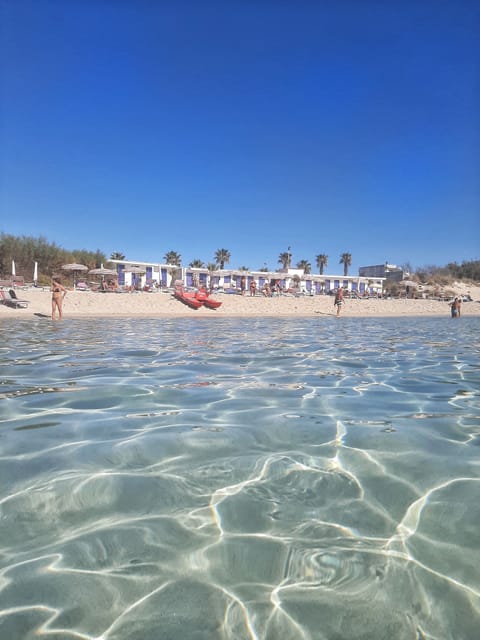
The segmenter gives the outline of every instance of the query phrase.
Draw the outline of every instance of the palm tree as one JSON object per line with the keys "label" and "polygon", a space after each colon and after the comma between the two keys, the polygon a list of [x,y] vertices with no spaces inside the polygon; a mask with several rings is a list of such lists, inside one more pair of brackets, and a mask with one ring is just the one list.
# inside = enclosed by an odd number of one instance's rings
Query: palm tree
{"label": "palm tree", "polygon": [[180,266],[181,264],[181,255],[176,252],[172,251],[168,251],[165,255],[163,259],[166,264]]}
{"label": "palm tree", "polygon": [[216,269],[217,267],[218,266],[214,263],[209,262],[206,266],[208,270],[209,274],[208,273],[209,281],[209,285],[211,291],[213,288],[213,273]]}
{"label": "palm tree", "polygon": [[220,249],[216,251],[214,258],[216,262],[220,269],[224,269],[224,267],[225,263],[229,264],[231,257],[231,256],[230,252],[226,249]]}
{"label": "palm tree", "polygon": [[249,267],[244,266],[240,266],[238,270],[241,271],[249,271]]}
{"label": "palm tree", "polygon": [[304,259],[303,259],[298,262],[297,262],[296,266],[298,269],[302,269],[304,272],[304,274],[310,274],[311,272],[311,263]]}
{"label": "palm tree", "polygon": [[279,255],[278,263],[282,264],[282,269],[287,269],[289,266],[291,258],[291,254],[288,252],[284,252]]}
{"label": "palm tree", "polygon": [[348,276],[348,269],[352,262],[352,257],[350,253],[342,253],[340,259],[339,264],[343,264],[344,266],[344,276]]}
{"label": "palm tree", "polygon": [[175,282],[177,279],[177,274],[179,278],[181,275],[181,270],[174,266],[169,266],[167,269],[167,273],[170,275],[171,279],[170,283],[170,287],[174,287],[175,286]]}
{"label": "palm tree", "polygon": [[110,257],[110,260],[125,260],[125,256],[123,253],[119,252],[113,252]]}
{"label": "palm tree", "polygon": [[328,256],[325,254],[320,254],[316,256],[316,264],[319,270],[320,275],[324,275],[323,274],[324,267],[328,265]]}
{"label": "palm tree", "polygon": [[292,279],[294,286],[294,288],[299,289],[300,289],[301,279],[299,275],[295,273]]}
{"label": "palm tree", "polygon": [[194,260],[190,262],[189,267],[192,268],[204,268],[205,265],[204,264],[200,259],[194,259]]}

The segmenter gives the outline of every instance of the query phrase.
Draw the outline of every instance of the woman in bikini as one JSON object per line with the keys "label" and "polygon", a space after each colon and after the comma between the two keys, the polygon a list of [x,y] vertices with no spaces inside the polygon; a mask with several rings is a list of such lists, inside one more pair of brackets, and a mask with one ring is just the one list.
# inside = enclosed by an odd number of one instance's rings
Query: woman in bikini
{"label": "woman in bikini", "polygon": [[58,318],[62,319],[63,315],[62,308],[63,303],[63,299],[67,293],[67,291],[60,281],[52,278],[51,292],[52,290],[52,320],[55,320],[55,312],[58,311]]}

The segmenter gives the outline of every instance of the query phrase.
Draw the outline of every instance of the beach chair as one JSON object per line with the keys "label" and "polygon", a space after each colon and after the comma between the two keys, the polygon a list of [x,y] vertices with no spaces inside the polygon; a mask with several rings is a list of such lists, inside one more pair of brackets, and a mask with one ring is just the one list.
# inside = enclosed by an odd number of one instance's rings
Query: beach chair
{"label": "beach chair", "polygon": [[12,276],[12,286],[15,287],[20,288],[24,288],[25,286],[24,276]]}
{"label": "beach chair", "polygon": [[30,301],[19,299],[13,289],[7,291],[3,290],[0,291],[0,303],[16,308],[27,308]]}

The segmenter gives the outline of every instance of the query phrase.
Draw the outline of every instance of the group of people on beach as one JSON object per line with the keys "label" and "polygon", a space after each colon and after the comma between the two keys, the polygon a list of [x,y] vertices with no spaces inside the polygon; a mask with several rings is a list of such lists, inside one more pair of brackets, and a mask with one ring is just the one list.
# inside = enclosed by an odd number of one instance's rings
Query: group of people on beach
{"label": "group of people on beach", "polygon": [[[281,282],[280,280],[276,280],[271,282],[265,281],[261,289],[261,293],[266,297],[271,297],[275,294],[280,296],[282,292]],[[252,279],[249,285],[249,291],[251,297],[255,297],[258,287],[256,280]],[[246,276],[242,276],[240,283],[240,292],[242,296],[246,296],[247,284]]]}
{"label": "group of people on beach", "polygon": [[[341,312],[341,309],[344,303],[344,288],[340,287],[335,294],[334,305],[337,310],[336,316],[339,317]],[[459,318],[461,314],[461,297],[456,296],[450,304],[452,318]]]}
{"label": "group of people on beach", "polygon": [[[67,290],[62,284],[59,278],[52,278],[51,288],[52,296],[52,320],[63,318],[63,300],[67,294]],[[336,307],[336,316],[339,317],[344,303],[344,287],[339,287],[335,294],[334,303],[334,307]],[[452,318],[459,318],[461,315],[461,306],[462,298],[457,296],[453,301],[449,303]],[[272,295],[272,291],[269,284],[266,282],[261,292],[267,297]],[[254,279],[250,285],[250,295],[255,296],[257,285]],[[245,284],[242,290],[242,294],[245,295]]]}

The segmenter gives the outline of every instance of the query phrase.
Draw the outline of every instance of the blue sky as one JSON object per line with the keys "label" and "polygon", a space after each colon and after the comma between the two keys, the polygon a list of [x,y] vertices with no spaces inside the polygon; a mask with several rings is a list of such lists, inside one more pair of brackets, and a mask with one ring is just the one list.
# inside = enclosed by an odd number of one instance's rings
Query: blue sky
{"label": "blue sky", "polygon": [[293,263],[324,253],[329,256],[328,273],[341,273],[340,253],[352,253],[352,275],[360,266],[388,262],[419,266],[480,258],[480,4],[472,1],[290,0],[144,0],[0,0],[0,231],[13,235],[42,236],[65,248],[124,252],[127,259],[159,262],[168,250],[178,251],[184,265],[197,258],[210,263],[217,249],[228,248],[232,257],[229,267],[278,268],[278,256],[292,246]]}

